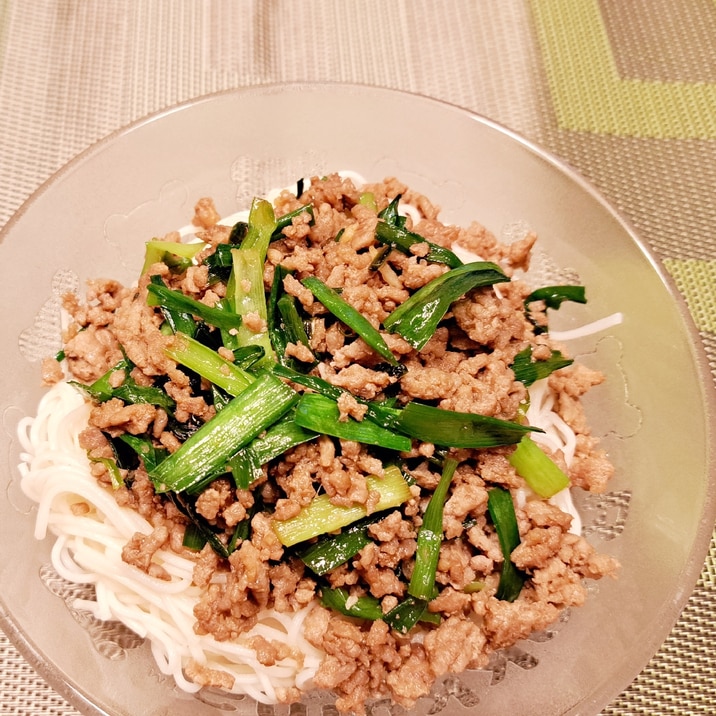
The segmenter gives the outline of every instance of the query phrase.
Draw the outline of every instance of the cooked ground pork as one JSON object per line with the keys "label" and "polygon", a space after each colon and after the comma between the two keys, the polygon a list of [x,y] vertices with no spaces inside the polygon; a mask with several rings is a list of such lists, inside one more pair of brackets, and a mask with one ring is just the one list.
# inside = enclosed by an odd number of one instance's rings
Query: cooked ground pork
{"label": "cooked ground pork", "polygon": [[[337,402],[339,421],[366,421],[367,401],[389,400],[399,407],[416,400],[448,410],[519,422],[529,391],[511,369],[516,355],[529,347],[535,360],[548,358],[553,347],[523,313],[528,287],[513,275],[528,267],[535,234],[505,246],[477,222],[464,229],[441,223],[437,206],[393,178],[359,189],[348,179],[332,175],[311,181],[300,196],[284,190],[274,202],[277,217],[311,204],[313,213],[299,212],[269,246],[263,272],[265,292],[270,293],[278,267],[288,272],[279,284],[302,317],[308,340],[288,341],[281,359],[344,390]],[[196,632],[221,640],[238,639],[255,625],[260,611],[269,607],[290,614],[316,602],[324,588],[346,589],[350,603],[367,596],[377,599],[384,615],[405,599],[426,506],[440,479],[442,452],[431,443],[414,440],[410,451],[395,456],[410,481],[410,498],[400,507],[375,515],[366,532],[367,544],[325,575],[314,574],[291,548],[283,547],[274,524],[297,516],[321,494],[337,507],[360,507],[367,516],[376,510],[381,492],[369,488],[369,476],[383,477],[386,455],[369,445],[322,435],[290,449],[257,469],[249,489],[229,470],[182,503],[154,490],[144,457],[120,468],[125,484],[114,490],[118,503],[134,508],[154,525],[151,534],[136,534],[122,552],[125,562],[162,579],[152,556],[164,546],[195,559],[193,581],[203,592],[194,610]],[[459,462],[444,505],[442,540],[435,579],[436,593],[425,612],[440,619],[417,627],[418,639],[394,630],[382,619],[370,621],[347,617],[316,604],[303,626],[306,639],[326,654],[314,680],[315,686],[336,691],[338,711],[364,714],[366,699],[386,695],[407,709],[429,692],[437,676],[485,666],[491,653],[550,625],[564,608],[584,603],[585,580],[614,574],[618,564],[569,531],[572,517],[531,494],[516,512],[521,542],[509,557],[527,579],[514,603],[495,598],[504,557],[487,509],[488,491],[498,485],[516,495],[526,484],[507,460],[514,446],[446,451]],[[132,369],[115,371],[109,378],[111,387],[161,388],[173,401],[172,410],[115,396],[93,407],[89,425],[80,438],[99,481],[111,484],[107,461],[116,458],[120,435],[145,436],[157,450],[172,452],[221,409],[220,394],[194,372],[175,363],[165,352],[172,341],[165,312],[147,302],[150,278],[212,308],[231,294],[227,274],[214,273],[204,261],[231,240],[231,229],[218,224],[220,215],[210,198],[198,201],[193,221],[206,244],[192,266],[158,261],[131,289],[103,279],[90,282],[85,301],[69,295],[64,303],[73,320],[65,337],[65,352],[72,377],[89,385],[127,357]],[[429,245],[420,241],[405,252],[381,245],[375,236],[379,215],[398,195],[417,210],[421,220],[405,219],[405,228],[446,249],[457,244],[502,267],[511,282],[470,291],[453,303],[427,344],[417,350],[404,338],[380,328],[390,313],[419,289],[449,270],[446,265],[428,260]],[[575,363],[550,375],[548,384],[557,397],[557,412],[576,434],[576,454],[568,469],[561,454],[551,456],[568,471],[572,484],[589,491],[604,491],[614,469],[589,430],[581,402],[584,393],[602,381],[602,375]],[[378,330],[402,368],[395,371],[359,336],[330,313],[301,281],[309,276],[319,277]],[[182,545],[187,524],[198,519],[226,549],[227,557],[208,544],[193,553]],[[261,664],[272,665],[292,654],[291,646],[255,637],[249,642]],[[203,323],[199,338],[231,364],[239,360],[225,334]],[[199,684],[231,689],[231,677],[191,662],[186,675]],[[267,317],[249,310],[243,325],[258,336],[267,330]],[[58,372],[49,365],[42,367],[47,383],[58,380]],[[301,698],[297,688],[280,690],[286,702]],[[543,323],[545,317],[533,306],[532,317]],[[169,253],[177,234],[165,237]]]}

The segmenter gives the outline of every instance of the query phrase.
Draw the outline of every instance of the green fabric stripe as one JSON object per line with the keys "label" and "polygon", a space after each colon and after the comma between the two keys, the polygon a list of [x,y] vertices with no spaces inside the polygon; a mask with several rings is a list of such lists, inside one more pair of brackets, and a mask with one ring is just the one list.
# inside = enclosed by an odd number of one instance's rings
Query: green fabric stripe
{"label": "green fabric stripe", "polygon": [[620,78],[612,53],[610,43],[597,0],[531,0],[531,6],[557,120],[562,128],[622,136],[693,139],[716,139],[716,83],[667,82]]}

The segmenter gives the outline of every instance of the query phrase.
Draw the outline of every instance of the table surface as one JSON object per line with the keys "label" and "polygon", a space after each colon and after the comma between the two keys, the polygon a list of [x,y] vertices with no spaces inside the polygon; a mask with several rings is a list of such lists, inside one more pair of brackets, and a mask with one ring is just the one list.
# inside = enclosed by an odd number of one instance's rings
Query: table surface
{"label": "table surface", "polygon": [[[43,181],[79,152],[116,129],[156,111],[214,91],[256,84],[299,81],[360,83],[405,90],[451,102],[496,120],[556,154],[588,178],[633,225],[669,272],[688,304],[716,377],[716,9],[715,0],[422,0],[405,1],[279,0],[117,0],[0,0],[0,228]],[[607,715],[716,714],[716,545],[713,540],[700,579],[671,635],[632,685],[601,713]],[[0,714],[78,714],[33,671],[0,632]]]}

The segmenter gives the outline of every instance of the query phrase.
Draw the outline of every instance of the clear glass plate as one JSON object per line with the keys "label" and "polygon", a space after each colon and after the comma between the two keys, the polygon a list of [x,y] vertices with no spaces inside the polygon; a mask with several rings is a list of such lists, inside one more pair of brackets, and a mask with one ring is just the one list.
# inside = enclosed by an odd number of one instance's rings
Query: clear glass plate
{"label": "clear glass plate", "polygon": [[[453,714],[476,704],[480,714],[596,714],[628,685],[663,642],[697,581],[714,523],[714,398],[711,377],[687,311],[661,268],[628,226],[584,180],[548,154],[502,127],[454,106],[390,90],[337,84],[254,87],[210,96],[156,115],[110,136],[80,155],[37,191],[6,227],[0,238],[1,304],[4,310],[0,391],[2,477],[5,494],[0,503],[0,625],[39,672],[78,709],[88,714],[256,714],[297,712],[295,707],[260,708],[252,701],[205,690],[199,698],[181,693],[155,668],[147,645],[126,630],[94,621],[70,608],[77,591],[48,570],[50,543],[33,540],[33,507],[19,490],[17,424],[20,417],[33,414],[41,393],[38,358],[59,348],[59,295],[91,277],[109,276],[131,283],[141,266],[145,241],[188,223],[197,198],[211,195],[223,215],[246,207],[252,196],[308,176],[351,168],[372,181],[394,175],[441,205],[443,220],[464,225],[475,219],[500,236],[528,224],[540,237],[539,269],[546,275],[576,278],[587,286],[588,304],[553,313],[552,328],[567,328],[617,312],[624,313],[623,324],[570,346],[583,360],[607,373],[608,382],[591,392],[587,415],[618,468],[607,495],[579,497],[587,536],[600,550],[615,555],[623,565],[619,578],[593,585],[587,605],[568,614],[551,629],[497,655],[486,670],[444,679],[413,712]],[[329,697],[313,695],[298,710],[306,715],[335,713]],[[371,705],[370,713],[389,713],[385,702]]]}

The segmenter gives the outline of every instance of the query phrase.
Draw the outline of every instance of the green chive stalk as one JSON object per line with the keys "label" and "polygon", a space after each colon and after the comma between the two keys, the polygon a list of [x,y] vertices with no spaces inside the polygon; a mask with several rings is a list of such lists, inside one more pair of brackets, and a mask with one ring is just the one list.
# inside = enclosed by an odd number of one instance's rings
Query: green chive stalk
{"label": "green chive stalk", "polygon": [[418,532],[414,566],[408,590],[409,594],[418,599],[429,600],[434,597],[436,575],[443,535],[443,511],[450,485],[458,463],[454,458],[447,458],[444,463],[442,474],[439,482],[430,499],[425,511],[423,522]]}
{"label": "green chive stalk", "polygon": [[145,258],[141,273],[142,275],[146,273],[151,266],[156,263],[164,263],[171,267],[176,266],[180,268],[185,268],[191,265],[193,258],[202,250],[207,247],[204,242],[194,242],[186,243],[167,241],[163,241],[158,239],[154,239],[145,243]]}
{"label": "green chive stalk", "polygon": [[380,332],[362,315],[333,289],[316,277],[306,277],[302,282],[313,294],[320,303],[337,318],[360,336],[365,343],[389,363],[394,366],[400,364],[390,350]]}
{"label": "green chive stalk", "polygon": [[440,321],[448,311],[452,303],[472,289],[510,280],[495,263],[488,262],[473,262],[453,269],[432,280],[413,294],[390,314],[382,323],[388,331],[399,334],[416,349],[422,349],[434,333]]}
{"label": "green chive stalk", "polygon": [[511,560],[511,554],[520,543],[520,536],[514,506],[510,492],[502,488],[496,487],[488,490],[488,510],[496,531],[504,559],[497,591],[495,596],[499,599],[512,602],[518,597],[526,577],[515,567]]}
{"label": "green chive stalk", "polygon": [[478,414],[450,411],[418,403],[411,402],[401,410],[392,412],[395,429],[416,439],[446,447],[483,448],[514,444],[520,441],[525,434],[538,429],[516,423]]}
{"label": "green chive stalk", "polygon": [[284,415],[298,401],[298,394],[283,382],[270,374],[263,374],[185,441],[180,448],[158,465],[149,475],[159,493],[169,490],[178,492],[188,489],[208,475],[222,471],[225,467],[229,458]]}
{"label": "green chive stalk", "polygon": [[254,377],[233,362],[223,358],[214,350],[194,339],[182,334],[176,334],[164,348],[165,354],[173,360],[187,367],[231,395],[236,396],[255,381]]}
{"label": "green chive stalk", "polygon": [[463,263],[458,256],[448,249],[428,241],[423,237],[400,226],[383,221],[379,221],[376,226],[376,239],[382,243],[389,245],[408,255],[412,255],[410,249],[413,244],[427,244],[429,250],[425,259],[431,262],[442,263],[452,268],[460,267]]}
{"label": "green chive stalk", "polygon": [[549,358],[542,360],[532,360],[532,347],[529,346],[516,355],[511,366],[515,379],[521,382],[528,387],[538,380],[548,377],[552,372],[568,366],[572,364],[574,360],[566,358],[558,350],[552,350]]}
{"label": "green chive stalk", "polygon": [[[344,506],[333,505],[328,494],[321,494],[315,498],[294,517],[284,521],[273,520],[273,528],[282,544],[287,547],[313,538],[326,533],[336,531],[365,517],[367,513],[364,505]],[[385,469],[383,477],[368,476],[366,480],[369,491],[378,491],[380,498],[373,511],[379,512],[396,507],[410,499],[412,495],[408,484],[397,467],[392,466]]]}
{"label": "green chive stalk", "polygon": [[528,436],[524,436],[508,459],[510,463],[533,491],[542,498],[548,499],[569,486],[570,482],[569,478],[539,446]]}
{"label": "green chive stalk", "polygon": [[236,330],[241,327],[241,317],[232,312],[209,306],[187,296],[180,291],[170,289],[162,283],[151,282],[147,287],[148,293],[147,304],[151,306],[158,306],[196,316],[208,324],[224,330]]}
{"label": "green chive stalk", "polygon": [[363,619],[371,621],[375,621],[383,618],[383,613],[378,599],[369,595],[365,595],[351,599],[347,591],[340,588],[323,588],[321,592],[321,601],[323,605],[346,616]]}
{"label": "green chive stalk", "polygon": [[268,331],[266,298],[264,289],[263,278],[264,259],[262,258],[260,248],[246,248],[232,249],[233,262],[232,277],[233,294],[232,298],[234,310],[238,315],[245,317],[250,313],[256,314],[266,327],[259,331],[250,330],[242,320],[242,325],[235,331],[238,346],[261,346],[264,350],[264,357],[256,366],[268,366],[276,360]]}
{"label": "green chive stalk", "polygon": [[358,421],[350,417],[346,420],[340,420],[340,410],[337,403],[330,398],[317,393],[303,393],[296,409],[295,420],[297,424],[306,429],[343,439],[381,447],[402,452],[410,451],[412,444],[410,438],[383,427],[369,420]]}

